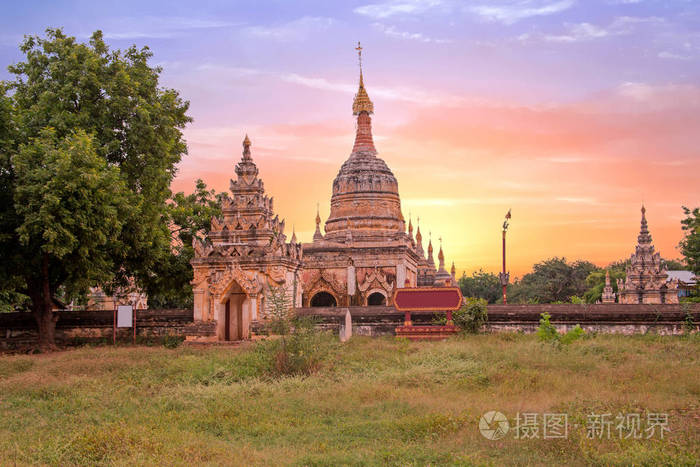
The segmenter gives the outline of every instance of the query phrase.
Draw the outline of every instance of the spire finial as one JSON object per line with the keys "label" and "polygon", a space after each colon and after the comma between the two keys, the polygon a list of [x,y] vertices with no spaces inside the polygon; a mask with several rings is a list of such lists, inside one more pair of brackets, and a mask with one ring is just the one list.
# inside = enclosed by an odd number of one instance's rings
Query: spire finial
{"label": "spire finial", "polygon": [[318,241],[323,240],[323,236],[320,230],[320,225],[321,221],[320,214],[320,205],[321,204],[317,203],[317,213],[315,221],[316,221],[316,227],[315,232],[313,236],[313,241]]}
{"label": "spire finial", "polygon": [[242,144],[243,146],[243,159],[247,159],[245,160],[251,159],[250,152],[251,141],[250,140],[247,134],[246,134]]}
{"label": "spire finial", "polygon": [[645,206],[642,204],[641,212],[640,233],[638,237],[638,244],[650,244],[652,240],[648,229],[648,225],[645,214],[646,212]]}
{"label": "spire finial", "polygon": [[364,87],[362,65],[362,48],[359,41],[357,47],[360,72],[360,77],[359,88],[353,103],[353,115],[359,115],[363,112],[369,114],[373,114],[373,105]]}

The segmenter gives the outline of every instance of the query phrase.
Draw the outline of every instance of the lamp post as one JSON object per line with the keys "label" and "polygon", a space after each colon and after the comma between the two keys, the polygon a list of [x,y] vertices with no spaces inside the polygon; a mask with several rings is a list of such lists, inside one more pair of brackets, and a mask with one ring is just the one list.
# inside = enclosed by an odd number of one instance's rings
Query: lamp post
{"label": "lamp post", "polygon": [[506,272],[506,233],[509,226],[509,220],[511,217],[511,212],[510,208],[505,217],[502,230],[502,271],[499,275],[499,280],[502,287],[503,304],[507,304],[507,286],[509,282],[509,272]]}

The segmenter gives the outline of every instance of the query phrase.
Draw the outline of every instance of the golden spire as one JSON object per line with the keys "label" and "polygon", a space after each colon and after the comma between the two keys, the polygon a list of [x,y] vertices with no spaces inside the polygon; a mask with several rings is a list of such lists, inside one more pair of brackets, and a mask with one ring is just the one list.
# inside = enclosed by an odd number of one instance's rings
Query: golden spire
{"label": "golden spire", "polygon": [[368,95],[364,87],[362,67],[362,56],[361,58],[362,48],[359,41],[357,47],[360,71],[360,79],[358,92],[355,96],[353,104],[353,115],[358,115],[363,112],[367,112],[369,114],[373,114],[373,104]]}

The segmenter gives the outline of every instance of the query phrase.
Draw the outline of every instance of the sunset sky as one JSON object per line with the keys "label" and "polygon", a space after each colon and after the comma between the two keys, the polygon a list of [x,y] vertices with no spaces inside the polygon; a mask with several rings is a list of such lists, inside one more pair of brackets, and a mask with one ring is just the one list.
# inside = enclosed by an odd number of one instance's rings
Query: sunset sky
{"label": "sunset sky", "polygon": [[14,2],[0,7],[0,79],[10,78],[5,67],[21,59],[17,46],[23,35],[40,33],[47,27],[60,27],[84,41],[98,28],[113,48],[148,45],[154,52],[153,63],[163,67],[162,85],[176,89],[191,103],[190,114],[195,120],[185,131],[190,153],[182,160],[173,190],[190,192],[197,177],[218,190],[226,190],[246,132],[253,142],[253,156],[277,211],[302,241],[311,241],[318,201],[323,219],[328,215],[332,181],[352,148],[354,128],[351,106],[358,79],[356,43],[362,40],[365,86],[376,107],[373,122],[376,147],[398,179],[404,215],[419,218],[424,237],[442,238],[448,262],[455,261],[459,274],[481,268],[496,273],[500,264],[500,230],[504,213],[512,207],[508,267],[515,276],[529,271],[533,263],[552,256],[589,260],[601,265],[630,256],[636,242],[642,201],[646,206],[649,225],[657,250],[666,258],[679,258],[681,205],[700,205],[700,2],[689,0],[488,0],[460,2],[446,0],[334,1],[264,1],[209,2],[145,1],[97,2],[92,1]]}

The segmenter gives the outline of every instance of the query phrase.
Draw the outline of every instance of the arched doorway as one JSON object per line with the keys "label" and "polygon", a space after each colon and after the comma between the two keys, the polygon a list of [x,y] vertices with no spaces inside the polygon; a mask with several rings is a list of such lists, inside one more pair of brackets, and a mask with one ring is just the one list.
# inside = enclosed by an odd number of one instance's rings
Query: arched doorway
{"label": "arched doorway", "polygon": [[237,282],[233,281],[228,289],[224,294],[222,298],[222,305],[220,313],[218,317],[219,339],[227,341],[240,340],[247,338],[247,328],[249,324],[248,316],[245,316],[244,309],[250,300],[245,292]]}
{"label": "arched doorway", "polygon": [[335,297],[331,294],[327,292],[319,292],[313,296],[310,302],[310,307],[336,307],[337,303]]}
{"label": "arched doorway", "polygon": [[386,306],[386,299],[385,295],[380,292],[374,292],[368,296],[367,303],[368,306]]}

